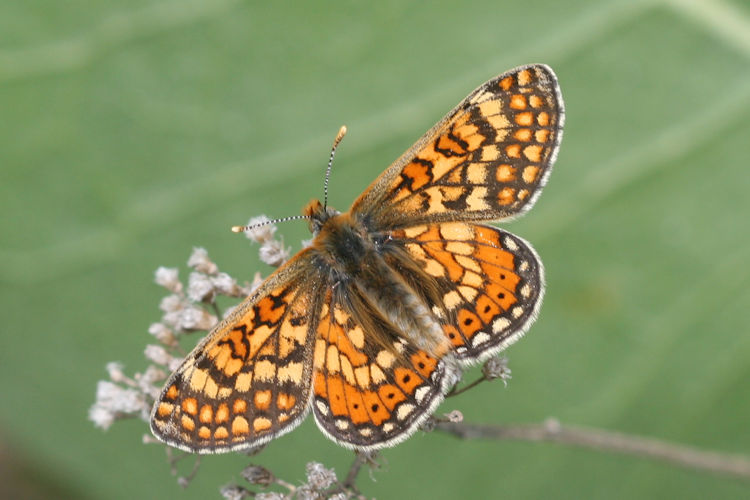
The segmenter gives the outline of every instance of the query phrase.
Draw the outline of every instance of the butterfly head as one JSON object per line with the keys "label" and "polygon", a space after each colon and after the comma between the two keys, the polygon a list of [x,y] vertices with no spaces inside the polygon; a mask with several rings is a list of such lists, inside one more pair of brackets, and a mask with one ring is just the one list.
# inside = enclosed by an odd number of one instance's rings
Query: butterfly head
{"label": "butterfly head", "polygon": [[310,231],[312,232],[313,236],[317,236],[321,229],[328,220],[341,213],[330,206],[325,207],[319,200],[315,199],[309,202],[304,208],[302,212],[304,217],[308,218]]}

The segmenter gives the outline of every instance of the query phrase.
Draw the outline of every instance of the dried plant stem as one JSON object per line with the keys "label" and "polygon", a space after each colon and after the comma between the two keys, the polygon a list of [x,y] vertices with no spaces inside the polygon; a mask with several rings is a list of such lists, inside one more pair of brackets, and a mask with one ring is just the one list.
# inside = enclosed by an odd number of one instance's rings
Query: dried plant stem
{"label": "dried plant stem", "polygon": [[486,377],[483,376],[460,388],[455,387],[446,395],[446,399],[448,397],[453,397],[463,393],[475,387],[481,383],[487,381]]}
{"label": "dried plant stem", "polygon": [[560,424],[556,419],[549,419],[541,424],[499,425],[489,425],[443,422],[437,423],[436,428],[462,439],[488,439],[545,442],[551,442],[616,453],[627,454],[664,461],[675,465],[750,479],[750,458],[745,456],[708,451],[655,439],[609,431]]}
{"label": "dried plant stem", "polygon": [[337,482],[337,486],[325,492],[325,496],[326,498],[337,493],[343,493],[348,495],[347,498],[364,499],[356,485],[356,479],[363,465],[368,464],[375,465],[374,460],[377,454],[372,454],[355,452],[355,457],[350,467],[346,477],[343,483]]}
{"label": "dried plant stem", "polygon": [[355,458],[349,470],[346,478],[344,482],[344,486],[355,491],[359,491],[356,488],[356,479],[359,472],[362,466],[366,463],[371,461],[375,458],[365,453],[356,453]]}

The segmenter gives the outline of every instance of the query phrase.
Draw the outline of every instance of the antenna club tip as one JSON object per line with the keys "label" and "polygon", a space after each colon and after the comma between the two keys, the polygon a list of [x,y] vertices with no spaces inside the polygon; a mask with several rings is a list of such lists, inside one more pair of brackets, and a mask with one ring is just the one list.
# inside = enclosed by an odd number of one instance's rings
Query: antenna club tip
{"label": "antenna club tip", "polygon": [[334,142],[336,144],[338,144],[343,138],[346,135],[347,131],[347,127],[344,125],[342,125],[339,130]]}
{"label": "antenna club tip", "polygon": [[240,233],[245,231],[245,226],[232,226],[231,229],[232,232],[236,233]]}

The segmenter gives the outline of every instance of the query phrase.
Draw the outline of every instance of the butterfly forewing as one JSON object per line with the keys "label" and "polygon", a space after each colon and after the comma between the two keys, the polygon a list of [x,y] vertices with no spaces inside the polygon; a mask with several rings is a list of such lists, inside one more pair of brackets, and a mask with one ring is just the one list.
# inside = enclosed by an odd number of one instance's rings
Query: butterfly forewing
{"label": "butterfly forewing", "polygon": [[211,453],[252,448],[294,428],[306,414],[309,408],[314,330],[321,303],[312,277],[308,253],[303,252],[267,280],[256,293],[242,303],[204,339],[171,376],[153,410],[150,427],[156,436],[175,447],[200,453]]}
{"label": "butterfly forewing", "polygon": [[475,90],[382,174],[353,204],[351,211],[373,221],[376,228],[393,228],[443,221],[499,220],[519,214],[531,207],[545,182],[558,150],[564,119],[563,105],[555,75],[546,65],[531,65],[513,70],[489,81]]}

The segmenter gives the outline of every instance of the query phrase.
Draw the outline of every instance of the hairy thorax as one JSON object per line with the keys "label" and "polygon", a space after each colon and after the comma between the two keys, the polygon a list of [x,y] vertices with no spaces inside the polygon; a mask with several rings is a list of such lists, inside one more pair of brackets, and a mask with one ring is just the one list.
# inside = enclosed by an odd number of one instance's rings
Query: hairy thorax
{"label": "hairy thorax", "polygon": [[[450,347],[441,325],[441,311],[432,307],[434,301],[426,291],[437,288],[433,278],[414,269],[407,269],[400,265],[404,258],[406,250],[395,243],[387,233],[377,232],[348,213],[339,213],[329,208],[325,210],[317,199],[305,207],[305,214],[311,216],[310,225],[314,235],[312,247],[320,271],[328,277],[336,302],[344,305],[359,318],[374,316],[383,320],[370,325],[365,330],[376,338],[380,345],[392,347],[398,332],[414,345],[433,355],[443,355]],[[423,285],[417,290],[413,284],[418,281]],[[419,273],[415,278],[408,273]]]}

